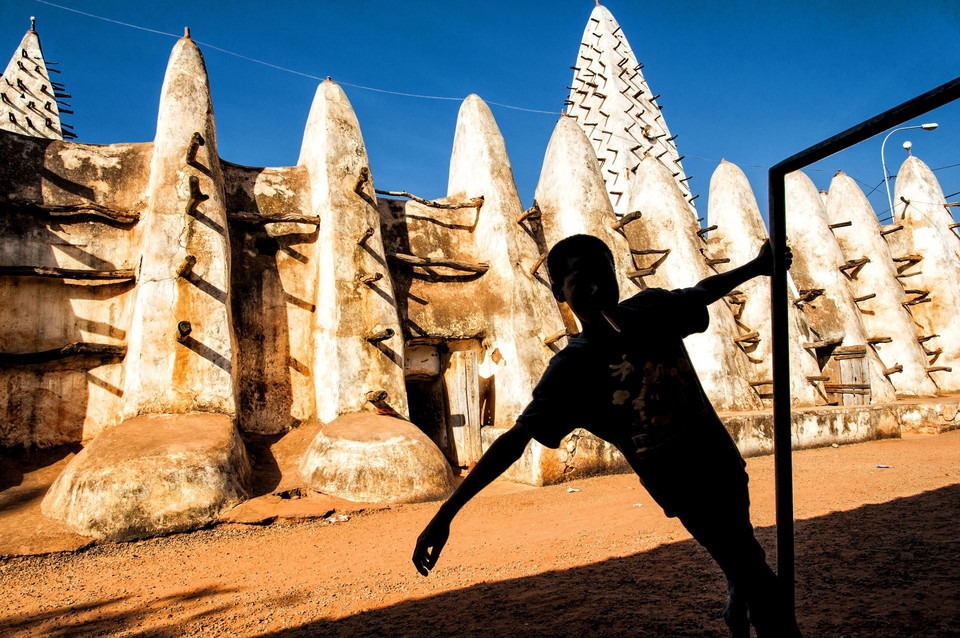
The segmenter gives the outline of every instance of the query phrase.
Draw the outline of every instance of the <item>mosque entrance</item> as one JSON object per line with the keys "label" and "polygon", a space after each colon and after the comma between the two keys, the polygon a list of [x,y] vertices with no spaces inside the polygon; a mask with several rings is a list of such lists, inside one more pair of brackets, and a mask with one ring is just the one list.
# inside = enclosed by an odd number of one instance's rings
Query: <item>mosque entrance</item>
{"label": "mosque entrance", "polygon": [[480,376],[480,365],[483,359],[483,349],[478,339],[462,339],[432,344],[408,344],[405,353],[405,376],[411,421],[423,430],[439,447],[454,467],[467,468],[479,459],[482,453],[481,428],[484,424],[484,412],[491,413],[489,383]]}
{"label": "mosque entrance", "polygon": [[828,405],[837,405],[848,406],[869,404],[871,393],[868,368],[869,362],[866,357],[866,346],[858,345],[839,347],[832,344],[827,348],[820,348],[816,351],[822,372]]}

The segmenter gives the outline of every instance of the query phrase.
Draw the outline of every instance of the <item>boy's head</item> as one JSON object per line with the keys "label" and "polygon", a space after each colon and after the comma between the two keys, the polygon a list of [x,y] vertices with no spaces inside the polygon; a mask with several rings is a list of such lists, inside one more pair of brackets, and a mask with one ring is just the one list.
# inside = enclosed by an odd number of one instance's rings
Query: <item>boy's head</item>
{"label": "boy's head", "polygon": [[568,237],[558,242],[549,252],[547,259],[547,268],[551,283],[551,289],[557,301],[566,301],[575,313],[582,318],[595,314],[602,310],[609,310],[618,303],[619,295],[613,256],[608,246],[597,237],[580,234]]}

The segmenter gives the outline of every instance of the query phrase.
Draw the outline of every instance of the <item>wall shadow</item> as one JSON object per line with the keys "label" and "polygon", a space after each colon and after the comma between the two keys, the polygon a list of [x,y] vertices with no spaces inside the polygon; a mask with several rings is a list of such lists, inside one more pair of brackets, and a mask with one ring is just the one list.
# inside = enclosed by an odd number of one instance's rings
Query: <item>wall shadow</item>
{"label": "wall shadow", "polygon": [[[306,636],[528,636],[727,636],[719,612],[726,595],[723,577],[700,545],[690,540],[590,565],[504,581],[483,583],[334,620],[324,620],[263,635],[279,637]],[[914,496],[797,522],[797,587],[798,617],[805,636],[917,636],[958,635],[960,600],[960,543],[956,536],[960,484]],[[771,549],[776,541],[773,527],[757,530],[762,544]],[[507,555],[490,556],[490,565],[511,559]],[[439,570],[455,568],[441,559]]]}
{"label": "wall shadow", "polygon": [[277,258],[290,239],[269,237],[262,227],[237,227],[231,235],[231,302],[237,345],[238,425],[241,431],[266,433],[288,431],[292,422],[293,392],[289,369],[290,341],[287,302],[288,295],[283,289]]}

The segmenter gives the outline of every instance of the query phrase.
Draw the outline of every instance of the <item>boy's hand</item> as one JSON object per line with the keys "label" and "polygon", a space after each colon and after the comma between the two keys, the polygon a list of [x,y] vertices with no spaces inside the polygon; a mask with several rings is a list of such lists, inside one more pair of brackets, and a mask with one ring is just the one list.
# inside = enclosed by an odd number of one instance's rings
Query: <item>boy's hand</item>
{"label": "boy's hand", "polygon": [[430,570],[435,566],[440,553],[449,537],[449,520],[438,513],[426,527],[418,538],[413,557],[413,562],[420,575],[428,576]]}
{"label": "boy's hand", "polygon": [[[768,238],[764,243],[754,261],[758,269],[760,275],[771,276],[773,271],[773,266],[774,262],[772,246]],[[791,249],[787,245],[784,256],[787,270],[791,267],[793,258]]]}

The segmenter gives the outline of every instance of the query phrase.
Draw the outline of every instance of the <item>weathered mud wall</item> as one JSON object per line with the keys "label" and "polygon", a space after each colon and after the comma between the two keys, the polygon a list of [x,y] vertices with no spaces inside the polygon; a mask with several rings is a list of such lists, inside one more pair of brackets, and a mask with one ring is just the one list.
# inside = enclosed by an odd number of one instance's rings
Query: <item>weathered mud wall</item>
{"label": "weathered mud wall", "polygon": [[51,141],[0,132],[0,199],[3,213],[0,217],[0,300],[6,328],[0,339],[3,364],[0,373],[0,443],[48,446],[89,439],[118,422],[123,382],[122,362],[128,336],[130,307],[138,257],[131,241],[134,225],[144,207],[151,144],[96,146]]}
{"label": "weathered mud wall", "polygon": [[245,431],[267,434],[280,433],[316,417],[315,393],[309,365],[312,360],[312,327],[315,305],[312,299],[316,279],[315,262],[310,256],[318,235],[316,223],[265,222],[269,219],[297,219],[313,222],[308,174],[304,167],[270,168],[243,167],[223,162],[227,206],[231,237],[231,302],[238,347],[237,360],[238,426]]}

